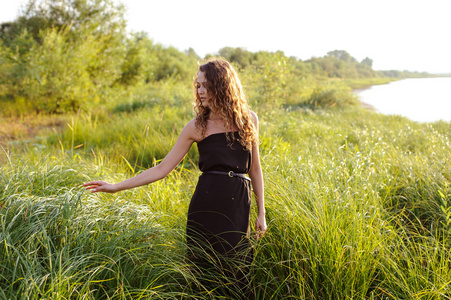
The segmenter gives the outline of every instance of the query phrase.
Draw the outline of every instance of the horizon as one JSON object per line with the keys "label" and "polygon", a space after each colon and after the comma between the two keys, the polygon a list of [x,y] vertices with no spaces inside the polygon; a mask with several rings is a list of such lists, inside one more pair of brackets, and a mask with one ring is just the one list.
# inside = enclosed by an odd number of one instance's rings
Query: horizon
{"label": "horizon", "polygon": [[[126,8],[127,32],[145,31],[154,42],[183,51],[191,48],[201,57],[216,53],[223,47],[243,48],[251,52],[266,51],[272,52],[281,51],[287,56],[293,56],[302,60],[325,56],[329,51],[344,50],[359,61],[367,57],[373,60],[373,70],[395,70],[447,75],[451,75],[451,62],[448,58],[451,48],[445,39],[447,35],[447,28],[451,28],[451,20],[446,15],[448,4],[443,0],[432,0],[426,5],[419,1],[400,0],[394,3],[387,0],[381,0],[376,4],[354,0],[347,0],[340,2],[329,0],[320,0],[315,2],[280,0],[276,5],[269,0],[258,1],[252,0],[241,3],[237,0],[228,1],[227,6],[218,1],[200,0],[194,3],[179,0],[161,1],[128,0],[124,1],[114,0],[115,3],[123,3]],[[17,18],[20,5],[29,2],[22,0],[4,3],[0,15],[0,23],[13,21]],[[214,19],[216,23],[208,23],[209,19]]]}

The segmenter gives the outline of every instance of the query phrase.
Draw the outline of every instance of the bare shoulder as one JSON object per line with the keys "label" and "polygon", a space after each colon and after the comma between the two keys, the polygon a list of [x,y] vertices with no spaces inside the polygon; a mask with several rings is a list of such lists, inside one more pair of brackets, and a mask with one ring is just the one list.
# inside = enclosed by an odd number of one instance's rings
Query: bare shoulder
{"label": "bare shoulder", "polygon": [[197,120],[193,119],[186,124],[182,131],[182,135],[183,133],[187,138],[191,139],[196,142],[202,139],[202,136],[200,131],[196,126],[195,121]]}
{"label": "bare shoulder", "polygon": [[252,120],[255,126],[256,125],[257,127],[258,123],[258,117],[256,113],[252,111],[249,110],[249,112],[252,118]]}

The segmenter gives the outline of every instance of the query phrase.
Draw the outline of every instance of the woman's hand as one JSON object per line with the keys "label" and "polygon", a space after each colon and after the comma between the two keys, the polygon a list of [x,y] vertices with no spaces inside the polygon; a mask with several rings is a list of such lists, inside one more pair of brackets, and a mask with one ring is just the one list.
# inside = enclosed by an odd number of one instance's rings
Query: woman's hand
{"label": "woman's hand", "polygon": [[258,214],[256,221],[255,230],[256,228],[256,237],[257,239],[265,235],[267,228],[265,216],[264,214]]}
{"label": "woman's hand", "polygon": [[117,192],[117,191],[114,184],[112,184],[102,181],[91,181],[93,182],[89,182],[82,185],[86,187],[87,187],[86,190],[90,190],[91,188],[91,193],[102,192],[109,193],[113,193]]}

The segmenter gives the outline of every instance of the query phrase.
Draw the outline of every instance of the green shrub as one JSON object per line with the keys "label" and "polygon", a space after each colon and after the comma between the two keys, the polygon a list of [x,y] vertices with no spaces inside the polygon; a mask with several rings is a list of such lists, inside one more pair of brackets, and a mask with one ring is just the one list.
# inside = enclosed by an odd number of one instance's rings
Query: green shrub
{"label": "green shrub", "polygon": [[356,97],[348,88],[342,87],[321,86],[314,89],[311,95],[306,102],[308,106],[315,109],[318,108],[326,108],[338,106],[344,106],[357,105],[358,101]]}

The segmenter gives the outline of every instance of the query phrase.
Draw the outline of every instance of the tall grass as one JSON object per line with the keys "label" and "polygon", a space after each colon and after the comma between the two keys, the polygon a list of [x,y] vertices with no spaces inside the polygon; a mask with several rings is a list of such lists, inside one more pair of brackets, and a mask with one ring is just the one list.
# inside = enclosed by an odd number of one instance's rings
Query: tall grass
{"label": "tall grass", "polygon": [[[251,269],[252,287],[257,299],[451,299],[450,239],[451,209],[451,123],[420,124],[395,116],[384,116],[355,107],[312,110],[292,107],[290,112],[282,109],[261,115],[261,156],[265,179],[268,234],[255,243],[255,258]],[[78,114],[62,134],[55,135],[47,150],[31,149],[24,155],[2,153],[4,163],[0,170],[0,220],[1,224],[0,249],[0,298],[86,298],[165,299],[220,298],[218,291],[206,290],[192,266],[184,258],[184,231],[189,200],[194,189],[198,172],[193,163],[197,158],[195,149],[169,177],[152,185],[112,195],[88,194],[78,185],[92,179],[119,181],[153,162],[170,149],[182,125],[189,117],[182,108],[148,105],[129,111],[116,111],[100,116]],[[214,282],[223,280],[219,272]]]}
{"label": "tall grass", "polygon": [[[20,158],[8,157],[10,163],[2,168],[1,184],[4,188],[1,195],[1,249],[2,275],[0,297],[7,299],[16,298],[82,298],[95,299],[108,297],[129,298],[154,296],[165,290],[170,293],[171,280],[182,279],[173,268],[183,268],[182,261],[183,247],[178,247],[181,239],[181,221],[167,214],[180,209],[175,204],[185,196],[182,189],[177,193],[171,193],[171,182],[159,189],[166,197],[170,194],[172,199],[166,198],[161,201],[159,192],[151,196],[143,190],[131,191],[116,197],[105,195],[98,197],[84,193],[79,184],[96,173],[96,168],[91,169],[86,164],[69,161],[63,162],[54,157],[37,155],[25,161]],[[179,181],[182,176],[172,176],[168,181]],[[140,203],[134,202],[129,199],[139,199]],[[155,200],[161,205],[152,205]]]}
{"label": "tall grass", "polygon": [[[190,97],[192,93],[192,87],[169,80],[164,82],[154,84],[140,91],[125,100],[92,112],[80,112],[73,116],[63,129],[50,136],[48,142],[50,148],[56,147],[71,153],[96,153],[107,157],[114,163],[126,163],[132,172],[152,166],[160,160],[170,151],[183,127],[193,116],[193,112]],[[193,148],[189,153],[190,160],[186,160],[186,167],[192,167],[192,160],[197,160],[197,151]],[[173,98],[169,101],[169,93],[174,90]]]}
{"label": "tall grass", "polygon": [[[451,173],[448,164],[450,159],[449,136],[441,134],[437,128],[450,128],[448,123],[439,123],[432,125],[418,124],[396,117],[386,126],[383,122],[392,118],[370,113],[349,110],[301,117],[297,114],[285,115],[284,122],[272,123],[269,136],[283,136],[281,140],[262,141],[263,145],[275,145],[269,152],[263,151],[267,177],[267,187],[271,209],[268,213],[271,224],[270,234],[274,235],[265,258],[277,262],[281,275],[279,280],[285,289],[280,295],[290,295],[295,291],[293,298],[326,299],[338,299],[387,298],[402,299],[419,298],[438,299],[449,294],[448,284],[450,279],[448,264],[449,233],[444,225],[447,217],[440,208],[446,200],[439,195],[450,195],[449,182]],[[422,285],[411,284],[402,281],[415,275],[421,278]],[[437,258],[425,263],[424,258],[429,256]],[[405,188],[410,194],[402,194]],[[360,113],[366,120],[360,119]]]}

